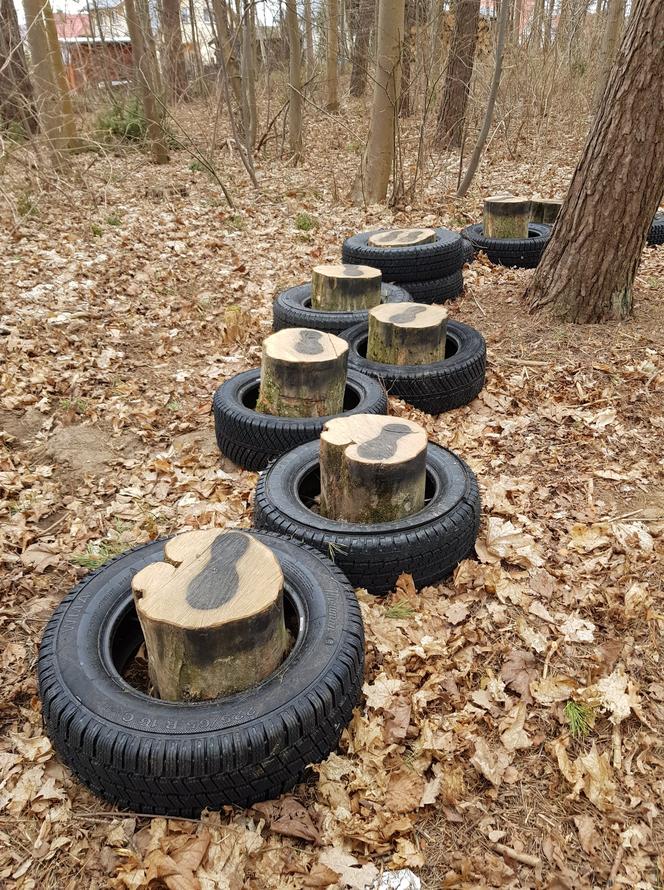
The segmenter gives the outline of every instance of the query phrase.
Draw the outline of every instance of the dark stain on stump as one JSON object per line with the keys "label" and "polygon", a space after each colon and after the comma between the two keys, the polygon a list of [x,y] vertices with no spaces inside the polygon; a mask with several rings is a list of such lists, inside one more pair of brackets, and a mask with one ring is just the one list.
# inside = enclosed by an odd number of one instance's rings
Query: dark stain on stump
{"label": "dark stain on stump", "polygon": [[294,347],[297,352],[308,355],[315,355],[325,352],[321,342],[322,333],[314,330],[301,330],[299,336],[299,338]]}
{"label": "dark stain on stump", "polygon": [[372,439],[358,445],[358,455],[363,458],[377,460],[382,460],[391,458],[396,454],[398,441],[406,435],[412,432],[412,429],[404,424],[394,423],[386,425],[380,433]]}
{"label": "dark stain on stump", "polygon": [[391,322],[402,323],[411,322],[420,314],[427,311],[427,308],[423,306],[417,306],[410,304],[402,311],[390,319]]}
{"label": "dark stain on stump", "polygon": [[345,276],[353,278],[363,278],[364,276],[363,272],[355,265],[347,264],[343,264],[343,272]]}
{"label": "dark stain on stump", "polygon": [[214,610],[231,601],[238,593],[239,579],[236,569],[237,562],[247,551],[250,543],[248,538],[242,534],[223,534],[213,541],[210,550],[210,558],[199,574],[187,586],[186,601],[193,608],[203,610]]}
{"label": "dark stain on stump", "polygon": [[419,229],[412,229],[403,231],[397,230],[390,230],[384,233],[383,234],[386,239],[389,235],[390,240],[405,242],[419,237],[423,234],[423,230]]}

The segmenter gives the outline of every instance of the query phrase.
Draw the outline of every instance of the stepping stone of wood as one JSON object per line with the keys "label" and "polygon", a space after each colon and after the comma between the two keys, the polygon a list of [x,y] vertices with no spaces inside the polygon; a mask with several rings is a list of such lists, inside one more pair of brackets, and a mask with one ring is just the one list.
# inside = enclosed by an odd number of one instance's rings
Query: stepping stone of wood
{"label": "stepping stone of wood", "polygon": [[369,310],[367,352],[367,358],[372,361],[396,365],[421,365],[441,361],[445,358],[447,321],[448,313],[442,306],[413,303],[403,304],[384,304]]}
{"label": "stepping stone of wood", "polygon": [[537,197],[531,199],[531,212],[530,217],[534,223],[554,224],[562,206],[562,200],[554,199],[545,199]]}
{"label": "stepping stone of wood", "polygon": [[314,267],[312,274],[312,308],[329,311],[348,311],[368,309],[381,303],[381,295],[382,275],[381,271],[370,266],[346,264],[327,264]]}
{"label": "stepping stone of wood", "polygon": [[529,224],[531,217],[531,198],[507,196],[491,196],[484,201],[483,220],[483,232],[486,237],[500,239],[527,239],[529,235]]}
{"label": "stepping stone of wood", "polygon": [[316,417],[333,415],[342,412],[346,385],[348,345],[344,340],[332,334],[304,328],[287,328],[267,337],[263,343],[260,387],[256,410],[266,414],[289,417]]}
{"label": "stepping stone of wood", "polygon": [[212,530],[187,532],[170,540],[164,546],[164,561],[148,565],[133,577],[132,587],[137,613],[145,638],[150,679],[159,697],[168,701],[214,699],[254,686],[273,672],[283,660],[287,644],[283,605],[283,574],[278,561],[270,549],[245,532]]}
{"label": "stepping stone of wood", "polygon": [[426,474],[427,433],[420,425],[405,419],[362,414],[331,419],[325,424],[320,440],[321,514],[332,519],[350,522],[371,523],[392,521],[418,512],[424,505]]}
{"label": "stepping stone of wood", "polygon": [[430,243],[436,240],[436,231],[431,228],[411,228],[409,229],[393,229],[376,233],[369,237],[368,242],[370,246],[384,248],[414,246],[421,244]]}

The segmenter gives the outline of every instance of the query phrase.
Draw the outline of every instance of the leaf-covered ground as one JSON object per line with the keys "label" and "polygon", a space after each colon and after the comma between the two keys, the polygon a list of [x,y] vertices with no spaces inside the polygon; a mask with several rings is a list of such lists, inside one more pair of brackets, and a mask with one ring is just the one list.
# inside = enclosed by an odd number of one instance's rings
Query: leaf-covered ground
{"label": "leaf-covered ground", "polygon": [[367,633],[366,695],[337,751],[292,796],[248,810],[208,814],[199,822],[152,819],[114,811],[83,788],[59,763],[42,731],[34,671],[40,634],[55,605],[87,571],[126,548],[181,529],[249,525],[254,476],[218,459],[209,411],[212,392],[226,377],[259,363],[261,340],[270,330],[270,302],[278,288],[306,280],[314,263],[337,260],[345,235],[380,224],[463,224],[478,218],[482,195],[508,190],[555,195],[564,187],[580,145],[561,137],[515,161],[500,143],[493,144],[469,198],[458,205],[445,197],[456,175],[456,159],[429,173],[425,190],[412,207],[360,210],[344,200],[359,157],[346,127],[322,121],[325,138],[298,170],[275,158],[258,163],[260,194],[247,185],[236,155],[224,147],[217,160],[237,205],[229,210],[214,183],[178,151],[167,169],[155,169],[137,153],[74,159],[75,176],[36,197],[22,176],[5,186],[16,213],[3,212],[0,330],[0,640],[0,886],[11,888],[233,888],[365,887],[382,868],[411,867],[427,888],[526,887],[661,887],[664,880],[662,800],[664,796],[663,543],[664,249],[646,251],[638,276],[634,316],[626,323],[577,328],[528,315],[522,297],[531,272],[497,269],[481,259],[465,270],[466,294],[448,307],[452,315],[481,329],[488,342],[487,388],[472,405],[434,419],[393,400],[390,411],[423,422],[433,440],[456,450],[477,471],[484,515],[476,553],[440,588],[416,591],[406,575],[386,601],[360,594]]}

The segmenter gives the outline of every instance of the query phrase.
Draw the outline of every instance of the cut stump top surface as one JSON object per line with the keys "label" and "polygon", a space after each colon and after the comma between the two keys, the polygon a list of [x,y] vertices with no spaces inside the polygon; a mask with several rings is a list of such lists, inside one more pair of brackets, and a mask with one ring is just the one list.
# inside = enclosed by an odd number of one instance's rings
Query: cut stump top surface
{"label": "cut stump top surface", "polygon": [[271,359],[299,364],[310,363],[318,363],[332,361],[348,352],[348,344],[340,338],[330,333],[303,328],[287,328],[268,336],[263,342],[263,349],[264,355]]}
{"label": "cut stump top surface", "polygon": [[433,304],[403,303],[405,304],[383,304],[369,310],[369,314],[381,323],[387,323],[412,328],[425,328],[441,324],[448,316],[448,312],[442,305]]}
{"label": "cut stump top surface", "polygon": [[313,273],[326,277],[337,279],[382,279],[382,271],[371,266],[350,264],[323,264],[314,267]]}
{"label": "cut stump top surface", "polygon": [[364,414],[356,414],[351,416],[335,418],[327,422],[321,434],[321,441],[332,446],[341,447],[346,446],[345,455],[350,460],[362,463],[398,464],[411,460],[427,448],[427,435],[425,430],[418,424],[406,419]]}
{"label": "cut stump top surface", "polygon": [[413,246],[433,242],[436,238],[436,232],[433,228],[420,228],[394,229],[378,232],[370,236],[368,240],[369,245],[375,247],[400,247]]}
{"label": "cut stump top surface", "polygon": [[148,620],[193,630],[215,627],[254,616],[270,608],[278,599],[283,589],[283,574],[278,560],[270,549],[245,532],[213,530],[186,532],[168,541],[164,548],[164,561],[148,565],[133,577],[132,586],[140,615]]}

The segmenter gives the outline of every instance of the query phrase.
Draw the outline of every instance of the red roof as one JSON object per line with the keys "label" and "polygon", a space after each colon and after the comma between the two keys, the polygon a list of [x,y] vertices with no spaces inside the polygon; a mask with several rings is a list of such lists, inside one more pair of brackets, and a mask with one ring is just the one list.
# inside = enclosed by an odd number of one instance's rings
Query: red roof
{"label": "red roof", "polygon": [[92,36],[88,14],[67,14],[60,12],[55,12],[54,16],[58,38],[67,38]]}

